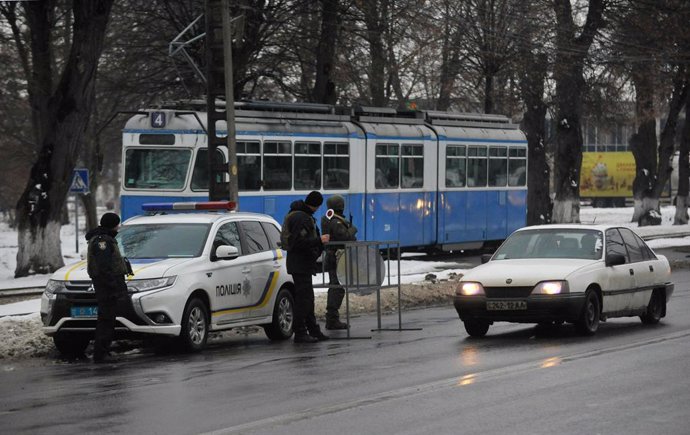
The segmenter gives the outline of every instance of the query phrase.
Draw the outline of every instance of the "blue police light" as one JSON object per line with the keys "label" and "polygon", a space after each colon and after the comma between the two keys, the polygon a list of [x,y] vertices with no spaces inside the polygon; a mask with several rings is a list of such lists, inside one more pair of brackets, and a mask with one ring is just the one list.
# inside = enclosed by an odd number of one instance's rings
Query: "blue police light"
{"label": "blue police light", "polygon": [[142,210],[147,212],[168,211],[176,211],[219,210],[227,210],[232,211],[236,210],[236,203],[232,201],[209,201],[207,202],[193,202],[153,203],[146,203],[142,205]]}

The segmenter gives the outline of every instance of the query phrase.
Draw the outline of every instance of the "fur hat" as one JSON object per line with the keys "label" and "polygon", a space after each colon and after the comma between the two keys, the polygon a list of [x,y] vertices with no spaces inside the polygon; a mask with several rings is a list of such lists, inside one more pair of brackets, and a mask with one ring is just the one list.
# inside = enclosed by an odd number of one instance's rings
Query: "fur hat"
{"label": "fur hat", "polygon": [[106,212],[108,213],[103,214],[100,220],[100,226],[109,229],[113,229],[117,227],[121,221],[119,216],[117,214],[110,212]]}
{"label": "fur hat", "polygon": [[316,191],[311,191],[307,196],[305,200],[305,204],[314,207],[320,207],[323,202],[323,197],[320,192]]}

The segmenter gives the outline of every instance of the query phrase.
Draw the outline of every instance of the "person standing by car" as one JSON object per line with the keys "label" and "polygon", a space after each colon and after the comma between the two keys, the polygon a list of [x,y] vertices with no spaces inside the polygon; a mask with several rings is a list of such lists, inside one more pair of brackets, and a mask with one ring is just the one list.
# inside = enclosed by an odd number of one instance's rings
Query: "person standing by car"
{"label": "person standing by car", "polygon": [[295,287],[295,296],[294,343],[310,343],[326,340],[330,338],[322,333],[315,317],[314,310],[314,292],[312,278],[317,272],[317,261],[323,251],[323,244],[329,242],[329,236],[320,234],[313,215],[323,202],[323,196],[317,191],[311,191],[304,200],[293,201],[290,207],[290,211],[285,218],[281,235],[282,248],[287,250],[286,271],[292,275]]}
{"label": "person standing by car", "polygon": [[[326,330],[338,330],[347,329],[349,325],[340,321],[339,312],[345,293],[344,288],[340,285],[336,271],[337,265],[336,252],[344,247],[337,245],[327,248],[325,258],[324,269],[329,273],[329,287],[327,296],[326,319]],[[328,212],[322,217],[321,224],[322,233],[330,235],[330,242],[355,241],[356,239],[357,228],[349,221],[344,216],[345,201],[343,197],[339,195],[333,195],[327,201]]]}
{"label": "person standing by car", "polygon": [[120,223],[120,218],[117,214],[108,212],[101,217],[100,226],[88,232],[85,236],[88,242],[87,261],[87,271],[92,281],[97,301],[98,311],[95,335],[93,359],[94,363],[108,362],[110,346],[114,332],[117,303],[127,295],[127,286],[125,280],[125,275],[131,274],[131,267],[121,254],[115,237]]}

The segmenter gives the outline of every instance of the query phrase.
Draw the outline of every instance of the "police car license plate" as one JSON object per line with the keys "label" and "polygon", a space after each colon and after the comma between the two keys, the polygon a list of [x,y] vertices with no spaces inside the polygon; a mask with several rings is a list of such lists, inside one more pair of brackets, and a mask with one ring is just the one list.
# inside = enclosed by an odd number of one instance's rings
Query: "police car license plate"
{"label": "police car license plate", "polygon": [[89,306],[87,307],[71,307],[71,317],[97,317],[98,311],[98,307]]}
{"label": "police car license plate", "polygon": [[527,306],[526,301],[516,301],[501,300],[497,301],[486,301],[486,309],[492,311],[515,310],[526,310]]}

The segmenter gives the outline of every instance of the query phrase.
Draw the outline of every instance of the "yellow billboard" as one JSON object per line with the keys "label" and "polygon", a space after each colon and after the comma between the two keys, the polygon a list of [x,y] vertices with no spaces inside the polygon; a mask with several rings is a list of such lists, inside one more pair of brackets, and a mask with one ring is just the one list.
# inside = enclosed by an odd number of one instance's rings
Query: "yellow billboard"
{"label": "yellow billboard", "polygon": [[635,161],[632,152],[583,152],[583,157],[580,175],[580,197],[632,197],[632,187],[636,170]]}

